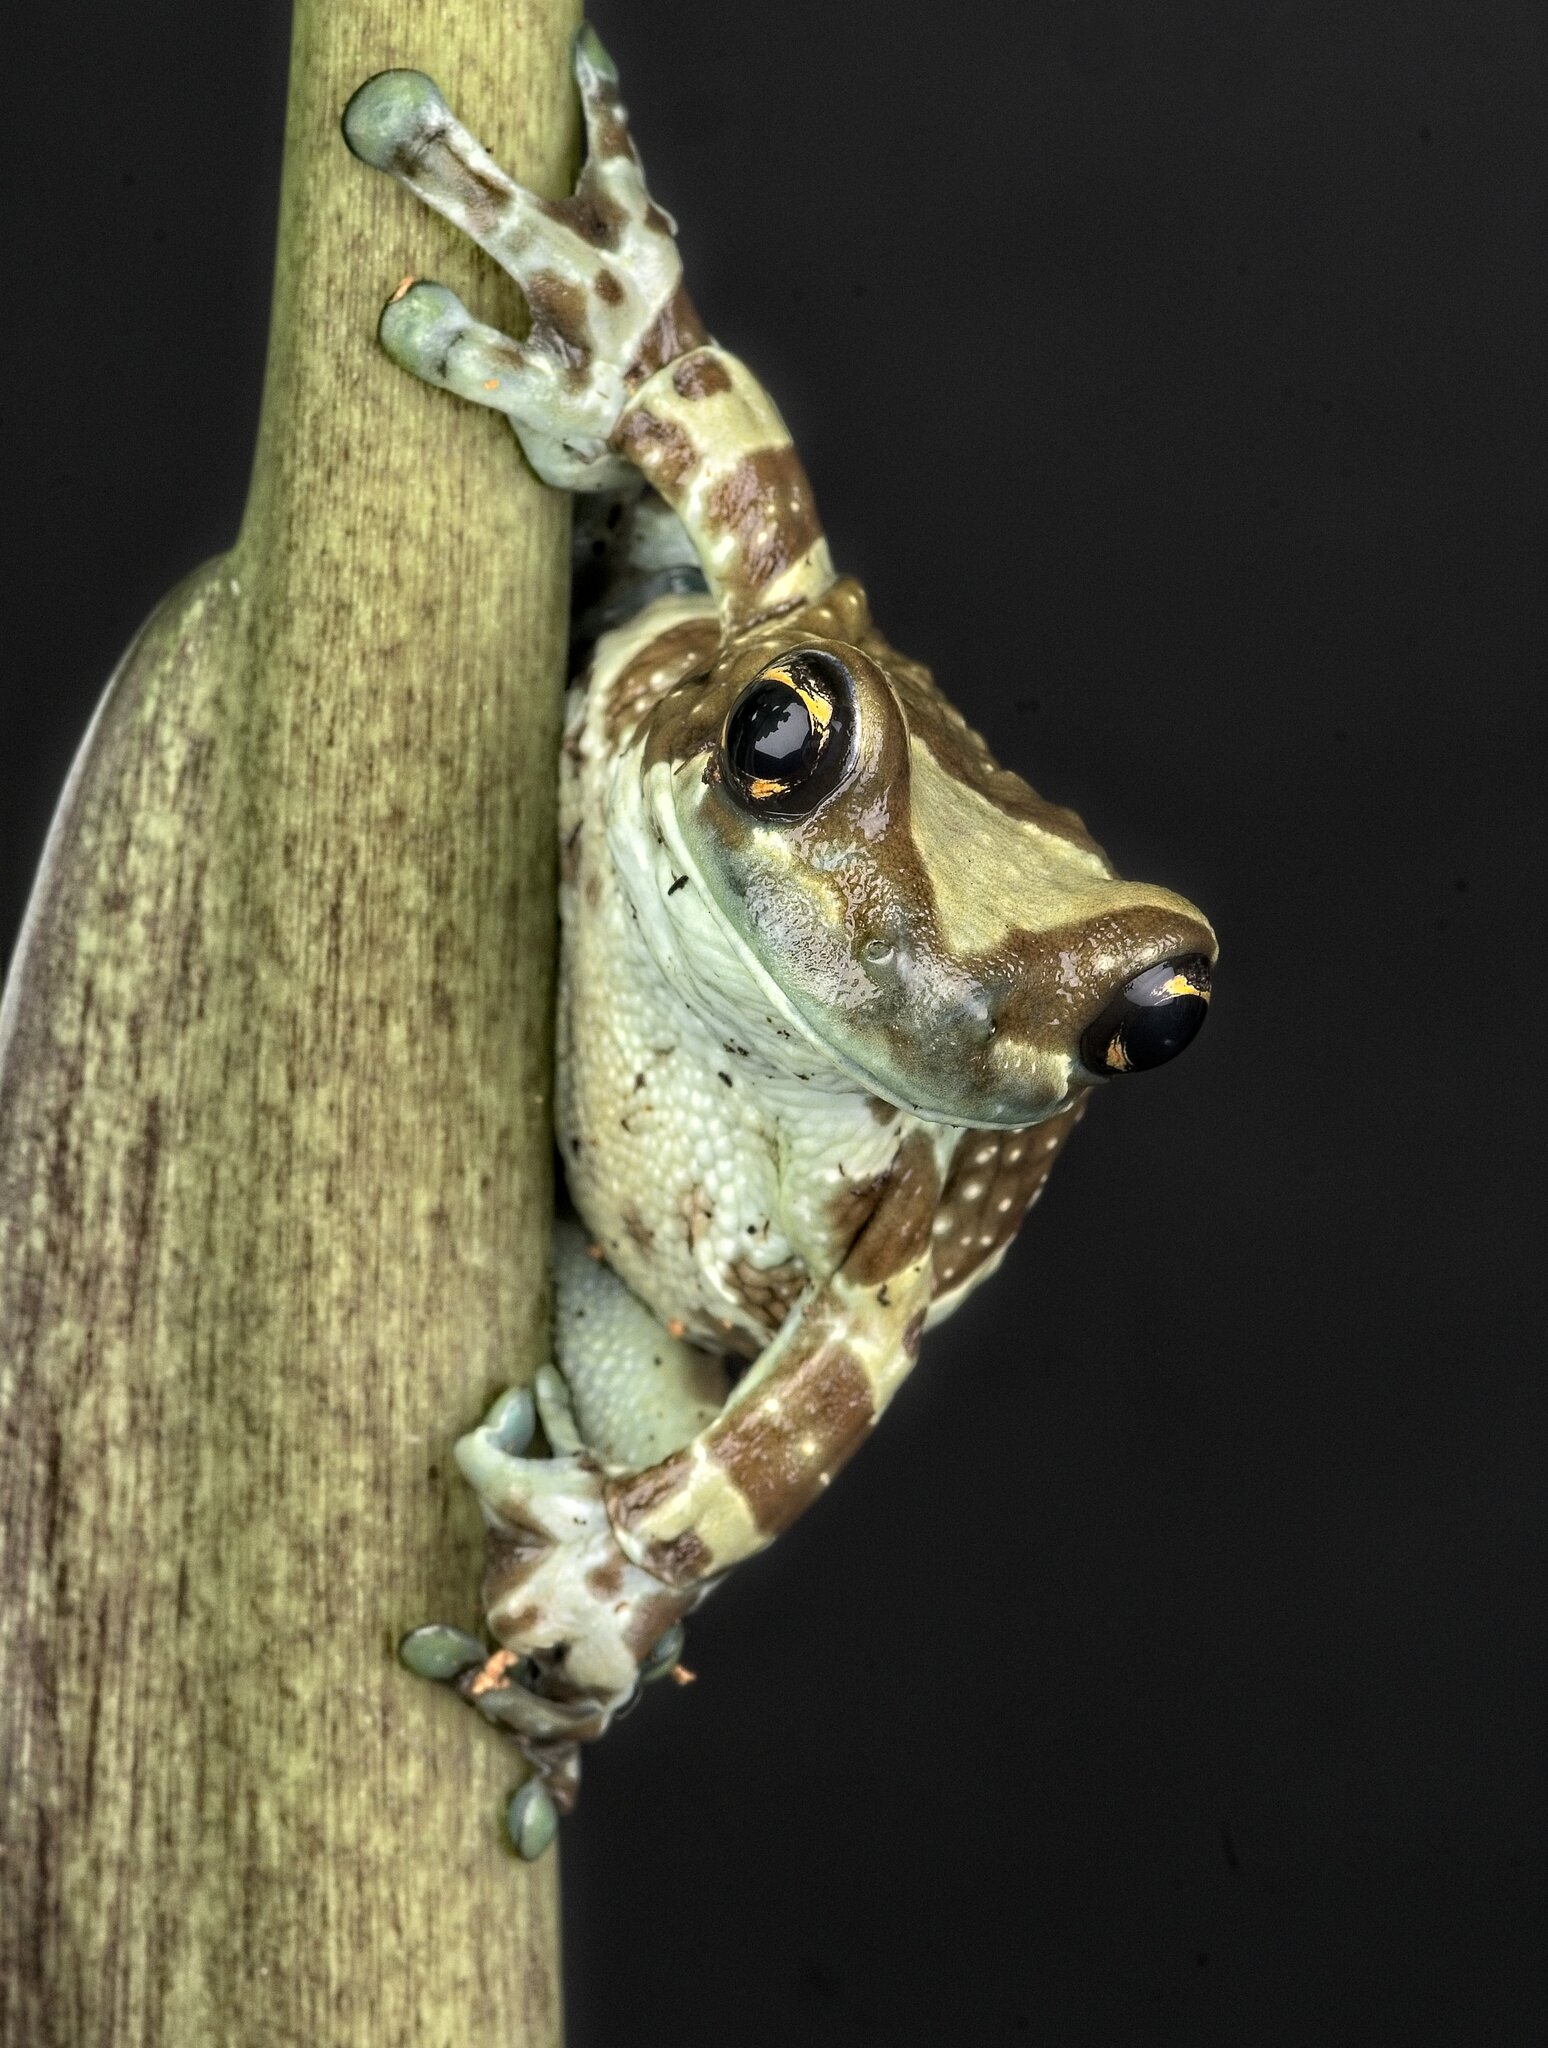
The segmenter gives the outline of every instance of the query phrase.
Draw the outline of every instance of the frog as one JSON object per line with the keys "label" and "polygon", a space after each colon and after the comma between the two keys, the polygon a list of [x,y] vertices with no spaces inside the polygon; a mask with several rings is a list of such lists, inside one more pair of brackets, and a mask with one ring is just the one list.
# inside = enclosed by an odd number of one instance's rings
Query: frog
{"label": "frog", "polygon": [[455,1445],[488,1529],[484,1605],[489,1638],[434,1623],[409,1632],[402,1655],[509,1733],[532,1768],[506,1816],[518,1852],[540,1855],[578,1795],[581,1752],[681,1659],[685,1617],[820,1498],[867,1438],[920,1355],[923,1337],[997,1269],[1094,1094],[1182,1052],[1207,1015],[1218,942],[1203,912],[1170,889],[1120,879],[1079,818],[1001,765],[920,664],[887,642],[856,578],[838,573],[792,436],[756,374],[710,336],[685,288],[674,223],[650,195],[612,61],[588,24],[571,48],[586,150],[572,193],[550,200],[514,182],[419,71],[385,71],[360,86],[342,116],[348,148],[462,229],[518,283],[532,320],[519,342],[480,321],[442,284],[407,279],[381,311],[378,339],[397,366],[507,418],[538,477],[575,496],[581,672],[569,692],[560,755],[555,1134],[572,1212],[555,1224],[553,1356]]}

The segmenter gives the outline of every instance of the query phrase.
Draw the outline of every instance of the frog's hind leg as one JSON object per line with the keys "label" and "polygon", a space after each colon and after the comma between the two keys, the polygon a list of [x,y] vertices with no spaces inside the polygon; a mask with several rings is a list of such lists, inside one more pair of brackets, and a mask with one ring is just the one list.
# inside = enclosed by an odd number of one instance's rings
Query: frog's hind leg
{"label": "frog's hind leg", "polygon": [[653,1464],[691,1440],[718,1416],[731,1388],[724,1361],[675,1337],[605,1262],[591,1255],[582,1230],[562,1221],[555,1229],[555,1351],[559,1369],[543,1373],[537,1390],[539,1411],[553,1446],[557,1429],[566,1449],[580,1441],[607,1464],[634,1471]]}
{"label": "frog's hind leg", "polygon": [[607,447],[632,381],[654,368],[668,328],[675,346],[703,337],[684,298],[672,223],[650,200],[618,97],[616,73],[592,30],[582,29],[574,45],[574,67],[587,128],[588,157],[575,193],[565,200],[544,200],[515,183],[452,113],[433,81],[417,71],[386,71],[361,86],[344,110],[344,135],[354,155],[395,177],[470,236],[517,281],[532,311],[532,331],[522,344],[475,320],[448,289],[417,282],[390,301],[382,316],[381,339],[392,358],[432,383],[508,414],[540,476],[569,489],[614,489],[629,477],[630,467]]}

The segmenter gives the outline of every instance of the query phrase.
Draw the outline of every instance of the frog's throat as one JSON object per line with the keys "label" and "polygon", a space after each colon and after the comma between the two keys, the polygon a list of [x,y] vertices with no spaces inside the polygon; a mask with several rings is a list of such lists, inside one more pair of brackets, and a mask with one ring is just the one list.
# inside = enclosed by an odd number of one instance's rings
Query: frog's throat
{"label": "frog's throat", "polygon": [[[929,1122],[964,1128],[1023,1128],[1060,1112],[1087,1078],[1072,1059],[1048,1050],[1036,1054],[1036,1076],[1023,1075],[1004,1095],[932,1085],[937,1065],[950,1083],[960,1083],[960,1069],[933,1060],[911,1070],[904,1059],[878,1059],[844,1040],[845,991],[836,985],[827,997],[815,988],[804,1000],[776,978],[740,925],[745,908],[726,875],[692,848],[673,802],[671,770],[663,762],[639,776],[625,774],[629,801],[616,785],[609,829],[616,871],[636,913],[639,929],[661,977],[680,993],[689,992],[702,1021],[718,1034],[747,1042],[772,1072],[803,1086],[876,1097]],[[856,983],[847,1008],[875,992],[853,960],[847,963]],[[683,876],[695,877],[697,889],[679,888]]]}

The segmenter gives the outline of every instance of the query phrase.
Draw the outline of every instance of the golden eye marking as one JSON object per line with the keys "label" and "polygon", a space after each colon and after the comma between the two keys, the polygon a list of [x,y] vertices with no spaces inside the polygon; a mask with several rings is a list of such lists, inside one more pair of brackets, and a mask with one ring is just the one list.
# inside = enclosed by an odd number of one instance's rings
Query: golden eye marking
{"label": "golden eye marking", "polygon": [[825,732],[833,716],[833,702],[830,698],[799,679],[786,667],[774,664],[762,672],[763,679],[781,684],[798,696],[819,730]]}
{"label": "golden eye marking", "polygon": [[[787,666],[769,665],[761,672],[760,680],[779,684],[789,689],[803,704],[817,732],[820,752],[827,743],[834,707],[832,699],[803,682]],[[747,786],[749,797],[756,802],[788,794],[793,785],[787,778],[752,778]]]}
{"label": "golden eye marking", "polygon": [[1160,993],[1168,997],[1193,996],[1209,1003],[1211,994],[1210,989],[1199,987],[1183,973],[1173,975],[1162,987]]}

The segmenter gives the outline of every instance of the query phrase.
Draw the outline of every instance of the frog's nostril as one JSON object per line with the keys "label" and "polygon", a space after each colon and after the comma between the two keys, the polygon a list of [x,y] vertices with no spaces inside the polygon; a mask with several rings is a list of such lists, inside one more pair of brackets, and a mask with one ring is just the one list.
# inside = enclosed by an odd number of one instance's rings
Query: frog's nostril
{"label": "frog's nostril", "polygon": [[1103,1075],[1148,1069],[1165,1063],[1186,1048],[1202,1026],[1211,998],[1211,967],[1206,956],[1194,954],[1163,961],[1132,977],[1086,1030],[1081,1041],[1081,1060],[1092,1073]]}

